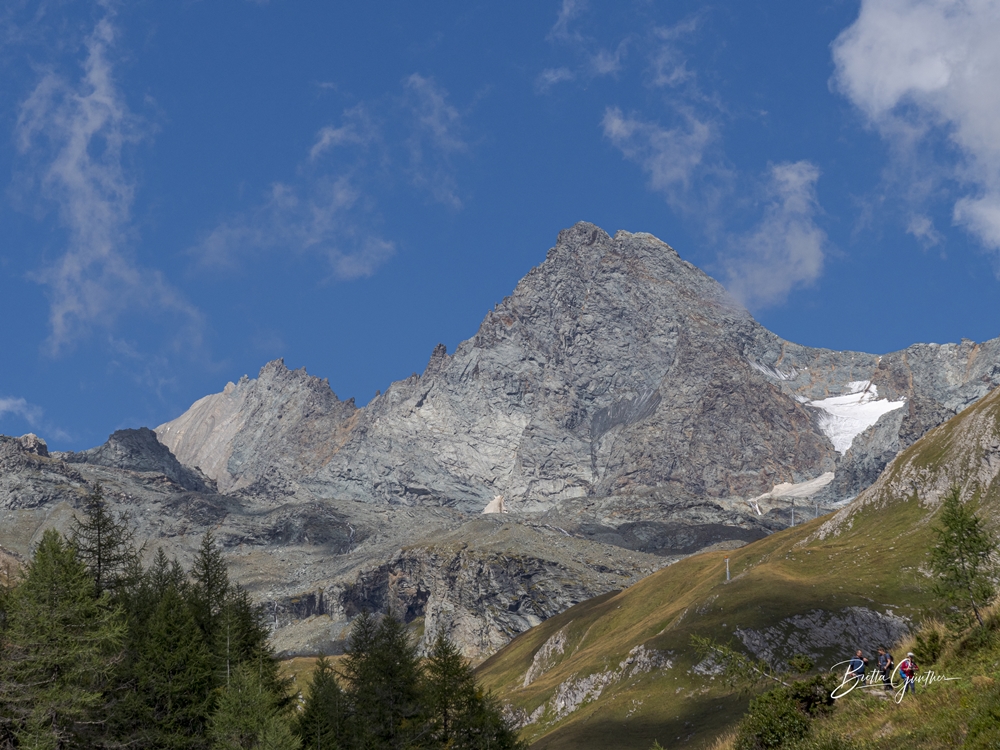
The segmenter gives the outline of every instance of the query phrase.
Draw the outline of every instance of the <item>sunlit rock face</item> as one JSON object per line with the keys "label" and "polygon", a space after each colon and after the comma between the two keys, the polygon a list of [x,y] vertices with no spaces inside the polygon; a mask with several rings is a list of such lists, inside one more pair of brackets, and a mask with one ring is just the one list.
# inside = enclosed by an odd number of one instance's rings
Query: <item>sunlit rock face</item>
{"label": "sunlit rock face", "polygon": [[577,498],[651,496],[681,515],[691,498],[725,501],[757,497],[784,483],[803,483],[833,471],[837,478],[820,489],[824,502],[847,499],[869,484],[897,451],[992,388],[1000,377],[998,344],[920,345],[886,356],[808,348],[787,342],[760,326],[720,285],[652,235],[619,232],[613,237],[583,222],[561,233],[555,247],[485,319],[476,335],[450,355],[439,345],[422,375],[395,383],[363,409],[337,399],[327,384],[300,371],[288,372],[280,361],[267,364],[255,381],[246,379],[196,403],[186,414],[156,430],[183,463],[199,467],[225,490],[263,481],[274,490],[296,485],[319,497],[408,505],[442,505],[477,513],[502,494],[508,511],[543,511]]}
{"label": "sunlit rock face", "polygon": [[1000,342],[920,345],[886,356],[809,348],[787,342],[760,326],[721,286],[652,235],[619,232],[614,236],[583,222],[561,233],[554,248],[483,321],[477,333],[451,353],[437,346],[423,373],[392,384],[364,408],[338,398],[327,382],[277,361],[197,402],[185,414],[157,428],[117,431],[104,445],[76,454],[50,454],[39,437],[0,438],[0,547],[25,558],[45,527],[69,530],[88,493],[100,482],[113,511],[130,513],[148,555],[160,545],[186,562],[210,529],[223,547],[234,578],[267,606],[279,651],[305,653],[338,648],[352,617],[366,607],[422,621],[425,637],[448,633],[469,657],[485,657],[519,632],[581,600],[625,586],[678,557],[708,548],[727,549],[766,535],[796,519],[850,498],[872,483],[901,449],[993,388],[1000,379]]}

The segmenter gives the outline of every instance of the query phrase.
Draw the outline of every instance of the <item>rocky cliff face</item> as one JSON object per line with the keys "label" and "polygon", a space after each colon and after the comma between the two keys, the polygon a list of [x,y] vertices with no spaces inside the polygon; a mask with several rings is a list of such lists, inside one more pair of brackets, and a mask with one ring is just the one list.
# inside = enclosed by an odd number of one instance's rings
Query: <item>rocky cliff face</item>
{"label": "rocky cliff face", "polygon": [[[237,578],[270,607],[279,647],[291,652],[330,648],[359,607],[390,608],[423,622],[425,634],[451,633],[471,656],[484,656],[511,636],[575,602],[630,582],[678,557],[707,547],[732,548],[789,524],[793,504],[819,509],[846,500],[870,485],[899,450],[1000,383],[1000,342],[920,345],[886,356],[808,348],[784,341],[755,322],[719,285],[653,236],[620,232],[613,237],[587,223],[564,231],[546,257],[452,354],[436,347],[423,374],[393,384],[363,409],[337,398],[327,383],[277,361],[194,404],[184,415],[155,429],[116,432],[105,445],[79,454],[48,454],[38,438],[0,439],[0,544],[23,555],[44,525],[66,526],[86,493],[100,480],[117,507],[131,509],[152,552],[161,543],[184,560],[207,528],[215,529]],[[481,519],[480,513],[490,502],[511,512]]]}
{"label": "rocky cliff face", "polygon": [[[825,503],[848,499],[870,484],[896,452],[1000,383],[1000,339],[983,344],[919,345],[885,356],[807,348],[784,341],[759,325],[714,281],[653,236],[620,232],[612,238],[594,225],[582,223],[561,233],[556,247],[483,322],[476,336],[449,355],[438,346],[423,374],[396,383],[362,410],[338,401],[324,382],[285,370],[280,362],[267,364],[256,381],[245,380],[197,403],[185,415],[156,429],[160,438],[186,464],[198,466],[227,489],[276,475],[297,483],[319,498],[408,505],[441,505],[476,513],[499,494],[514,511],[544,511],[573,498],[656,496],[680,520],[691,499],[717,498],[735,508],[783,483],[804,483],[832,471],[836,477],[820,494]],[[732,512],[729,521],[742,524],[740,513]]]}
{"label": "rocky cliff face", "polygon": [[262,490],[283,494],[297,478],[312,473],[327,462],[351,432],[356,409],[353,399],[343,402],[336,397],[327,381],[309,376],[304,370],[288,371],[281,359],[266,365],[254,381],[244,377],[237,384],[229,383],[221,393],[203,397],[179,418],[157,428],[158,437],[182,463],[198,468],[216,481],[223,492],[243,488],[262,482]]}

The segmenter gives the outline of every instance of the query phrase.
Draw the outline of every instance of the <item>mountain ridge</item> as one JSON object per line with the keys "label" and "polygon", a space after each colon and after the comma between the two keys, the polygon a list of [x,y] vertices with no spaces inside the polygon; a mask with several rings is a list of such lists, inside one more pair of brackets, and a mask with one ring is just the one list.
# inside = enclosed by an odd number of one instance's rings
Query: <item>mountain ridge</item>
{"label": "mountain ridge", "polygon": [[[291,654],[337,649],[358,606],[398,607],[431,641],[439,632],[454,636],[468,657],[482,659],[519,632],[581,600],[629,584],[701,548],[732,549],[844,502],[872,483],[891,458],[930,429],[994,387],[1000,379],[1000,342],[918,345],[885,356],[809,348],[780,339],[732,301],[721,286],[650,234],[608,233],[582,222],[560,233],[556,246],[451,354],[436,346],[422,374],[398,381],[363,408],[337,397],[328,382],[275,361],[197,402],[186,413],[156,429],[158,441],[204,485],[193,485],[141,431],[111,437],[107,446],[75,454],[44,456],[21,441],[0,443],[0,544],[22,555],[44,527],[66,528],[86,495],[100,480],[115,511],[127,510],[140,522],[140,539],[186,558],[207,529],[217,534],[237,579],[269,609],[278,650]],[[493,596],[468,597],[479,585],[466,577],[471,569],[501,589]],[[126,445],[146,451],[125,460]],[[507,513],[480,515],[489,503]],[[500,538],[511,546],[502,555],[495,546]]]}

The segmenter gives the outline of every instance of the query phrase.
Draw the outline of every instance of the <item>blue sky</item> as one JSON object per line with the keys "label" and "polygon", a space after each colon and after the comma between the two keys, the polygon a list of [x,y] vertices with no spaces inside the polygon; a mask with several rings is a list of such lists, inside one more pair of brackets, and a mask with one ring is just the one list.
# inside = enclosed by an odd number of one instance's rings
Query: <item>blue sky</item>
{"label": "blue sky", "polygon": [[574,0],[492,3],[319,2],[302,0],[6,1],[0,11],[0,354],[0,433],[37,432],[58,450],[98,445],[115,428],[157,425],[274,357],[328,379],[338,395],[363,404],[392,381],[423,369],[436,342],[453,349],[546,253],[560,229],[586,219],[608,230],[651,231],[728,286],[772,331],[803,344],[884,353],[921,341],[983,340],[1000,335],[996,304],[1000,290],[1000,3],[986,0],[738,1],[716,3]]}

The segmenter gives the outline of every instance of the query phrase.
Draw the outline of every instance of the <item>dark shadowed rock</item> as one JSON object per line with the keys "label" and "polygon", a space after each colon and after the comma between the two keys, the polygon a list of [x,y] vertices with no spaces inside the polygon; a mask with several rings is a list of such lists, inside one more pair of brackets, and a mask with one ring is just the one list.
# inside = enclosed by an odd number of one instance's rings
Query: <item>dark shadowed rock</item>
{"label": "dark shadowed rock", "polygon": [[182,465],[168,448],[158,441],[156,433],[145,427],[135,429],[127,429],[115,431],[103,445],[82,452],[59,454],[66,463],[86,463],[130,471],[159,473],[170,479],[186,490],[197,492],[215,492],[215,483],[198,470]]}

